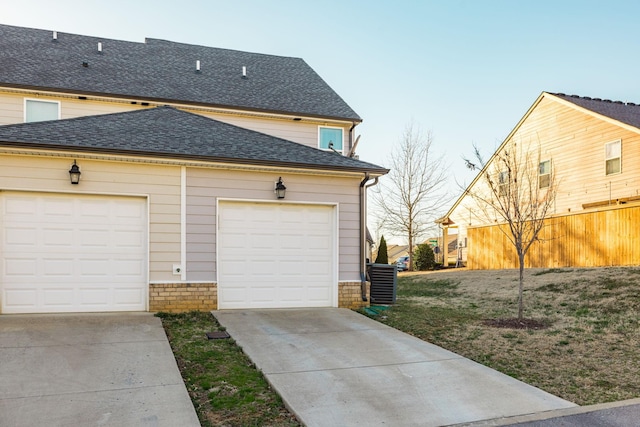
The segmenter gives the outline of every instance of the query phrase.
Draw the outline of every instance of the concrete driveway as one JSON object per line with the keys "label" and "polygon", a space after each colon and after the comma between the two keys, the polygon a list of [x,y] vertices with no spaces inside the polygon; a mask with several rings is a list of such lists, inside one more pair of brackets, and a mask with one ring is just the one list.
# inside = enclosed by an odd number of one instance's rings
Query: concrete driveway
{"label": "concrete driveway", "polygon": [[200,425],[178,369],[160,320],[149,313],[127,314],[53,315],[0,315],[0,426],[196,426]]}
{"label": "concrete driveway", "polygon": [[440,426],[550,411],[576,405],[431,344],[386,326],[347,309],[322,308],[315,309],[214,311],[214,315],[263,373],[291,410],[308,426],[366,425],[405,426]]}

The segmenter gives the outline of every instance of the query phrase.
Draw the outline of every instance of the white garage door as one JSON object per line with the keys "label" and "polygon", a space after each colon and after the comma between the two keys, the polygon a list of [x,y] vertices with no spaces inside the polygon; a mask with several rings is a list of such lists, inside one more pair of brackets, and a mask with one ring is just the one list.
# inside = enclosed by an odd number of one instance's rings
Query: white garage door
{"label": "white garage door", "polygon": [[219,202],[218,229],[218,305],[220,309],[255,308],[323,307],[337,305],[336,215],[334,206],[236,202]]}
{"label": "white garage door", "polygon": [[147,236],[146,200],[137,198],[36,193],[2,192],[0,196],[0,284],[2,313],[86,312],[111,311],[143,311],[147,309]]}

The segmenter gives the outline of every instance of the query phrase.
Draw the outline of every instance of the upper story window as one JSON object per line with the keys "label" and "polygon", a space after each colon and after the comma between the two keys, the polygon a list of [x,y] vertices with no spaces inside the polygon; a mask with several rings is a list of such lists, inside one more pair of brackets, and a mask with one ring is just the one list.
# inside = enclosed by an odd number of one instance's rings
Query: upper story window
{"label": "upper story window", "polygon": [[334,151],[342,152],[343,148],[343,129],[336,127],[324,127],[320,126],[319,129],[319,149],[330,150],[332,147]]}
{"label": "upper story window", "polygon": [[547,160],[540,162],[539,167],[538,179],[539,183],[539,188],[541,189],[550,187],[551,175],[551,160]]}
{"label": "upper story window", "polygon": [[606,175],[621,173],[621,140],[616,141],[605,144],[605,165]]}
{"label": "upper story window", "polygon": [[56,101],[46,101],[29,99],[25,99],[25,122],[34,122],[60,119],[60,102]]}
{"label": "upper story window", "polygon": [[504,197],[508,194],[509,176],[509,172],[505,171],[499,173],[498,178],[498,194],[500,197]]}

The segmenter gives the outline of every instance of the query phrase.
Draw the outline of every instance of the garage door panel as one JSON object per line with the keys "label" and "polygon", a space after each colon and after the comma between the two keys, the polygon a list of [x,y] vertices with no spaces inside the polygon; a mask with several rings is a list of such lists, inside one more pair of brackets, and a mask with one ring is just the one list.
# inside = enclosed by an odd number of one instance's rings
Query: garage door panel
{"label": "garage door panel", "polygon": [[39,207],[48,219],[62,221],[66,220],[68,221],[72,221],[74,216],[74,207],[75,203],[70,203],[68,199],[58,198],[48,198],[46,199],[41,199],[40,205]]}
{"label": "garage door panel", "polygon": [[5,229],[5,240],[6,244],[17,249],[22,249],[24,250],[29,249],[35,246],[37,242],[37,229],[34,227],[21,227],[13,226],[15,227]]}
{"label": "garage door panel", "polygon": [[84,277],[94,279],[100,277],[109,277],[111,269],[111,264],[108,260],[104,259],[98,259],[82,258],[77,261],[79,269],[79,273]]}
{"label": "garage door panel", "polygon": [[124,280],[127,276],[137,281],[139,280],[139,277],[144,276],[146,267],[144,260],[138,259],[128,259],[117,259],[112,263],[115,267],[114,275],[120,280]]}
{"label": "garage door panel", "polygon": [[54,288],[50,288],[48,289],[44,289],[41,295],[42,301],[42,305],[49,307],[55,307],[59,308],[64,307],[72,307],[75,301],[74,302],[75,297],[73,289],[63,288],[58,289]]}
{"label": "garage door panel", "polygon": [[99,228],[95,227],[94,228],[82,227],[79,229],[77,233],[80,240],[79,244],[85,248],[98,248],[103,249],[109,247],[110,239],[110,235],[107,224],[104,226]]}
{"label": "garage door panel", "polygon": [[127,305],[132,306],[137,306],[144,303],[145,297],[142,291],[137,287],[132,287],[130,288],[116,288],[114,291],[114,302],[116,305],[123,306]]}
{"label": "garage door panel", "polygon": [[69,278],[74,276],[74,259],[56,257],[50,258],[42,257],[42,274],[46,276],[60,276],[64,277]]}
{"label": "garage door panel", "polygon": [[31,278],[36,274],[37,270],[37,261],[31,258],[5,258],[3,263],[4,265],[4,274],[9,277],[16,278],[22,277]]}
{"label": "garage door panel", "polygon": [[139,230],[131,230],[119,229],[114,232],[113,246],[118,249],[123,248],[141,249],[144,245],[144,233]]}
{"label": "garage door panel", "polygon": [[10,200],[7,200],[4,205],[4,211],[5,215],[18,215],[24,217],[34,217],[37,213],[37,201],[30,197],[15,197]]}
{"label": "garage door panel", "polygon": [[[63,247],[73,247],[74,243],[74,233],[67,228],[56,227],[56,228],[43,227],[42,232],[42,245],[45,247],[52,247],[56,248]],[[36,241],[34,245],[38,242]]]}
{"label": "garage door panel", "polygon": [[98,307],[102,306],[105,307],[109,304],[110,290],[108,287],[97,287],[92,289],[84,288],[80,289],[78,293],[80,300],[80,304],[84,307]]}
{"label": "garage door panel", "polygon": [[0,249],[4,267],[0,273],[0,290],[2,294],[2,313],[62,312],[147,310],[147,233],[146,200],[137,198],[51,194],[5,192],[0,195],[0,230],[2,238]]}
{"label": "garage door panel", "polygon": [[238,202],[219,202],[218,243],[218,287],[220,308],[264,308],[322,306],[333,306],[337,287],[337,274],[335,250],[337,236],[334,206]]}
{"label": "garage door panel", "polygon": [[25,288],[23,289],[15,289],[5,290],[4,295],[4,299],[9,306],[15,307],[30,308],[36,306],[36,302],[38,297],[38,293],[36,288]]}

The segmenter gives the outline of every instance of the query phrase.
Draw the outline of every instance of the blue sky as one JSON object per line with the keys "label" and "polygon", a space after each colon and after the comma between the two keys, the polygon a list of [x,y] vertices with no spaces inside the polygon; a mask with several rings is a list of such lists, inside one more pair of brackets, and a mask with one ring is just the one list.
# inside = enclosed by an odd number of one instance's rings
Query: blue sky
{"label": "blue sky", "polygon": [[471,155],[474,142],[488,156],[516,124],[543,90],[640,103],[640,54],[640,34],[637,30],[640,1],[555,0],[507,1],[488,0],[394,1],[350,0],[329,1],[255,0],[234,1],[94,0],[0,0],[0,23],[141,42],[148,37],[209,46],[304,58],[363,118],[365,122],[356,129],[361,138],[358,152],[363,160],[385,165],[390,151],[409,121],[433,132],[435,150],[444,155],[451,171],[451,188],[455,188],[454,179],[467,182],[472,178],[460,157]]}

